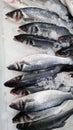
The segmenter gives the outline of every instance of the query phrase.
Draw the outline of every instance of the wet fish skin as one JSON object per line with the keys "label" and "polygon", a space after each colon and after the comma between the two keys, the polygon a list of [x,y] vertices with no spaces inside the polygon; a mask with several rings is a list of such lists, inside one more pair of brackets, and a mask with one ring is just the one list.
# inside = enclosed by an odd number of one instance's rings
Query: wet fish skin
{"label": "wet fish skin", "polygon": [[38,127],[38,130],[42,130],[41,129],[43,130],[48,129],[52,129],[62,127],[65,125],[66,121],[73,113],[73,108],[66,109],[66,107],[64,110],[57,114],[50,117],[45,118],[35,122],[30,123],[18,124],[17,123],[17,128],[23,130],[24,130],[25,127],[25,130],[35,130],[33,129],[37,130]]}
{"label": "wet fish skin", "polygon": [[[29,34],[39,35],[46,36],[53,39],[54,38],[54,39],[58,39],[58,37],[65,35],[66,35],[70,34],[69,30],[67,28],[58,26],[57,25],[45,22],[31,22],[33,23],[24,24],[26,25],[19,26],[19,29]],[[55,38],[51,35],[53,35],[54,33],[55,37]]]}
{"label": "wet fish skin", "polygon": [[31,55],[26,57],[19,62],[17,62],[8,66],[7,68],[10,70],[13,70],[25,72],[30,72],[43,70],[47,69],[56,65],[62,65],[60,64],[67,65],[73,65],[73,61],[72,58],[68,57],[67,58],[54,56],[50,56],[47,54],[33,54],[35,55]]}
{"label": "wet fish skin", "polygon": [[15,117],[13,117],[12,122],[15,123],[29,123],[27,122],[33,123],[35,121],[41,120],[41,119],[49,117],[50,119],[50,117],[60,113],[62,110],[63,112],[64,107],[65,109],[67,105],[68,107],[68,101],[65,102],[67,103],[63,103],[59,106],[52,107],[52,108],[41,111],[28,113],[23,112],[19,112],[16,116],[15,114]]}
{"label": "wet fish skin", "polygon": [[[16,100],[10,104],[10,107],[14,109],[19,110],[23,112],[36,112],[41,110],[48,109],[52,107],[60,105],[62,103],[67,100],[72,100],[73,98],[72,94],[67,92],[62,92],[58,90],[46,90],[44,91],[37,92],[35,93],[30,95],[24,96],[23,97]],[[41,101],[40,99],[41,96]]]}
{"label": "wet fish skin", "polygon": [[38,35],[34,36],[36,35],[26,34],[21,34],[14,36],[14,40],[18,41],[22,43],[26,42],[26,44],[27,44],[38,47],[43,47],[43,45],[46,49],[48,45],[49,48],[50,47],[54,46],[54,44],[58,41],[51,39],[47,38],[49,37],[37,36]]}
{"label": "wet fish skin", "polygon": [[4,83],[5,86],[8,87],[18,87],[16,88],[21,87],[22,87],[26,88],[32,85],[33,85],[41,80],[41,79],[45,77],[45,78],[50,77],[48,78],[53,77],[59,72],[64,70],[63,69],[64,66],[60,65],[61,66],[54,66],[49,69],[44,71],[44,72],[35,73],[24,75],[20,75]]}
{"label": "wet fish skin", "polygon": [[68,57],[69,56],[73,56],[73,47],[72,46],[70,47],[64,47],[56,52],[55,53],[56,55],[67,56]]}

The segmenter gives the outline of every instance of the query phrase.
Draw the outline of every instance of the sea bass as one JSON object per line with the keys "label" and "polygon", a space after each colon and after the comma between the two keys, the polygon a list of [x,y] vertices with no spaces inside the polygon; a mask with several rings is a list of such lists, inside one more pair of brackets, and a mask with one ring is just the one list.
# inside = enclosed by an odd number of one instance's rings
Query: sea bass
{"label": "sea bass", "polygon": [[51,108],[52,107],[58,106],[59,105],[65,101],[67,100],[71,100],[73,99],[73,95],[69,92],[62,92],[58,90],[47,90],[38,92],[25,96],[21,97],[22,98],[17,99],[13,102],[10,104],[10,107],[17,110],[24,112],[27,112],[25,113],[30,112],[35,112]]}
{"label": "sea bass", "polygon": [[42,22],[34,22],[30,23],[20,26],[19,27],[20,30],[29,34],[38,35],[44,36],[47,37],[54,39],[58,39],[58,37],[65,35],[69,35],[70,34],[69,30],[64,27],[61,27],[54,24]]}
{"label": "sea bass", "polygon": [[49,117],[47,118],[49,118],[58,114],[64,110],[62,109],[64,109],[69,105],[67,104],[71,101],[67,101],[58,106],[50,108],[50,109],[43,110],[41,111],[28,113],[22,112],[20,112],[12,119],[13,123],[26,123],[30,122],[31,123],[35,121],[41,120],[41,119]]}
{"label": "sea bass", "polygon": [[[67,69],[65,65],[65,67],[61,66],[63,65],[60,66],[56,66],[49,69],[51,70],[47,70],[43,72],[38,73],[34,73],[25,75],[23,74],[24,75],[20,75],[4,83],[5,86],[10,87],[17,87],[15,88],[22,87],[27,88],[28,87],[35,84],[41,80],[45,78],[45,79],[48,78],[48,79],[55,76],[56,74],[62,71],[63,71],[63,67],[65,71],[65,69],[66,68],[66,70],[69,70],[68,66]],[[72,68],[71,71],[73,68],[73,66]]]}
{"label": "sea bass", "polygon": [[13,70],[25,72],[39,71],[47,69],[56,65],[62,65],[60,64],[69,65],[73,65],[73,59],[69,57],[65,58],[64,57],[50,56],[47,54],[33,54],[35,55],[31,55],[24,58],[20,61],[10,65],[8,67],[9,70]]}
{"label": "sea bass", "polygon": [[26,129],[24,130],[35,130],[33,129],[37,130],[38,127],[38,130],[42,130],[40,129],[45,130],[57,128],[64,127],[65,124],[67,119],[73,114],[73,105],[72,101],[68,101],[67,104],[68,102],[68,108],[67,106],[63,107],[63,110],[59,113],[54,115],[40,120],[35,122],[30,123],[18,124],[17,123],[17,128],[22,130]]}
{"label": "sea bass", "polygon": [[[34,7],[39,7],[45,9],[47,9],[51,11],[55,12],[60,15],[63,19],[68,19],[68,15],[67,17],[68,13],[68,11],[66,7],[59,1],[61,0],[26,0],[28,1],[22,0],[3,0],[11,6],[15,8],[16,8],[31,7],[29,6]],[[55,7],[56,9],[57,10],[54,9]]]}
{"label": "sea bass", "polygon": [[57,13],[49,11],[49,10],[42,9],[42,8],[33,7],[30,7],[26,8],[22,8],[15,10],[12,11],[7,13],[6,16],[16,21],[21,21],[19,20],[23,21],[22,20],[26,21],[43,22],[41,21],[46,22],[56,24],[59,26],[63,26],[69,29],[72,29],[72,21],[68,21],[68,22],[65,20],[61,18],[60,17]]}
{"label": "sea bass", "polygon": [[[54,44],[56,44],[57,43],[58,44],[58,42],[55,40],[54,39],[49,39],[48,37],[38,36],[37,35],[35,36],[35,35],[31,35],[31,34],[19,34],[19,35],[14,36],[14,40],[22,43],[25,43],[34,46],[34,47],[40,47],[44,49],[44,48],[47,49],[47,47],[50,47],[50,48],[54,47]],[[55,45],[55,46],[57,46]]]}

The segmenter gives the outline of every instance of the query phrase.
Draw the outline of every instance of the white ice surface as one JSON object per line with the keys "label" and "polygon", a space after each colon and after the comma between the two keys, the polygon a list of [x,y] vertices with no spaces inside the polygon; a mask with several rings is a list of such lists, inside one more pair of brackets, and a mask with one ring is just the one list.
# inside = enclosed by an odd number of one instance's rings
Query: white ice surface
{"label": "white ice surface", "polygon": [[[10,9],[11,11],[11,7],[7,6],[7,5],[0,1],[0,6],[1,4],[0,11],[0,84],[1,82],[0,88],[1,86],[0,91],[1,89],[0,98],[0,128],[2,130],[16,130],[16,128],[14,124],[12,124],[12,120],[13,116],[18,112],[8,107],[10,106],[8,106],[11,102],[11,101],[15,99],[17,97],[12,96],[9,92],[10,90],[9,88],[5,88],[3,85],[4,82],[20,74],[20,73],[12,71],[8,71],[6,67],[8,65],[16,61],[21,59],[23,57],[31,54],[40,53],[38,52],[42,53],[42,50],[35,48],[32,47],[28,45],[24,45],[20,43],[18,43],[14,41],[13,40],[13,36],[17,34],[18,33],[17,30],[19,25],[20,25],[19,23],[17,24],[6,19],[5,18],[5,13],[9,11]],[[73,130],[73,116],[71,116],[68,120],[65,126],[65,127],[58,129],[61,130]],[[52,54],[50,49],[48,49],[48,54]]]}

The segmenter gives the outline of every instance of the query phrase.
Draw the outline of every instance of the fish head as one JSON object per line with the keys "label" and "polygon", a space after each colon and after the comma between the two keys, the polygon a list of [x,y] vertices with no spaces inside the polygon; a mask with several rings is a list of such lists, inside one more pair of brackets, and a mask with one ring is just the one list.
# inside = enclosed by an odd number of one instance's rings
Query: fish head
{"label": "fish head", "polygon": [[18,9],[7,13],[6,16],[9,18],[13,19],[13,20],[18,22],[19,21],[23,18],[23,15],[21,10]]}
{"label": "fish head", "polygon": [[20,75],[12,79],[7,81],[7,82],[4,83],[4,85],[10,87],[14,87],[18,85],[18,84],[21,85],[19,84],[21,81],[21,79],[22,81],[24,76],[22,75]]}
{"label": "fish head", "polygon": [[26,35],[25,34],[22,34],[14,36],[14,40],[16,41],[23,42],[26,40]]}
{"label": "fish head", "polygon": [[10,65],[7,67],[9,70],[22,71],[23,67],[25,63],[24,61],[20,61],[19,63],[18,61],[16,62],[15,63]]}
{"label": "fish head", "polygon": [[22,99],[19,100],[14,102],[9,105],[9,107],[14,108],[12,109],[23,111],[23,109],[25,105]]}
{"label": "fish head", "polygon": [[27,24],[21,26],[19,26],[19,29],[24,32],[28,32],[28,30],[29,28]]}

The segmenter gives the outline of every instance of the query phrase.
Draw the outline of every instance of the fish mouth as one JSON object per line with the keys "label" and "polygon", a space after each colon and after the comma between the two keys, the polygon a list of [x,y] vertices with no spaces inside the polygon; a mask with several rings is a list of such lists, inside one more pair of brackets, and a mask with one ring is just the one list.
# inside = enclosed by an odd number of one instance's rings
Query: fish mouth
{"label": "fish mouth", "polygon": [[17,36],[14,36],[13,40],[18,42],[19,41]]}
{"label": "fish mouth", "polygon": [[8,66],[7,65],[8,70],[16,70],[15,64],[14,66],[13,64]]}
{"label": "fish mouth", "polygon": [[14,36],[13,40],[15,41],[22,42],[23,44],[24,40],[23,37],[21,35],[17,35],[15,36]]}
{"label": "fish mouth", "polygon": [[9,87],[15,87],[16,84],[14,80],[10,80],[6,82],[5,81],[4,86]]}
{"label": "fish mouth", "polygon": [[18,110],[17,104],[15,103],[11,103],[9,106],[9,107],[14,109],[17,110]]}

